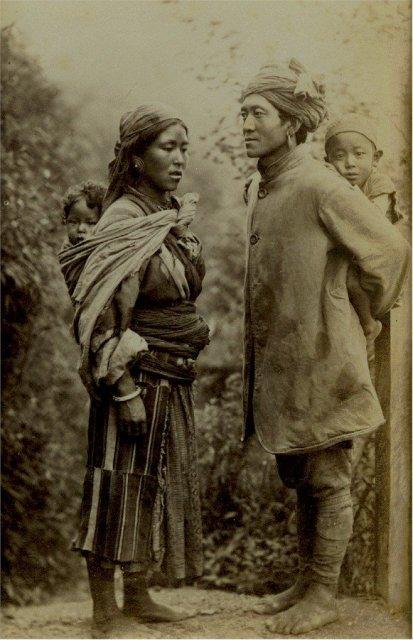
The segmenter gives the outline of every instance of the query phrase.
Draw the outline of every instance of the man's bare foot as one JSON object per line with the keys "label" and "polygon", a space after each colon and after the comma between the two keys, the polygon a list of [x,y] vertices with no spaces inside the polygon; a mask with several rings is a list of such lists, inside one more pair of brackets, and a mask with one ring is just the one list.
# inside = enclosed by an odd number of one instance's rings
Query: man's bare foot
{"label": "man's bare foot", "polygon": [[308,585],[308,583],[299,577],[294,585],[288,589],[276,595],[253,607],[253,611],[256,613],[266,615],[274,615],[291,607],[297,603],[303,596]]}
{"label": "man's bare foot", "polygon": [[321,584],[311,583],[302,598],[293,606],[276,615],[273,620],[267,622],[266,626],[271,633],[279,633],[295,635],[308,632],[335,621],[338,617],[338,613],[336,600],[331,591],[327,586]]}

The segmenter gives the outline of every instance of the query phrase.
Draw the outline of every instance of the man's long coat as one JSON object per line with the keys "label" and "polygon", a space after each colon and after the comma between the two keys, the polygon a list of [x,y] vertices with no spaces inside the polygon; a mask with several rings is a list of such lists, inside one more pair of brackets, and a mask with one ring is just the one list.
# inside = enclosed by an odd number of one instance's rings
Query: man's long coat
{"label": "man's long coat", "polygon": [[368,369],[365,338],[357,315],[349,300],[346,282],[348,266],[354,260],[359,267],[362,286],[369,292],[374,316],[379,317],[389,310],[399,295],[408,269],[409,248],[402,236],[364,195],[335,172],[309,155],[305,145],[301,145],[262,171],[257,198],[253,198],[254,180],[249,191],[253,200],[249,206],[247,265],[245,287],[244,438],[255,430],[263,447],[271,453],[301,453],[323,448],[355,436],[370,433],[385,420]]}

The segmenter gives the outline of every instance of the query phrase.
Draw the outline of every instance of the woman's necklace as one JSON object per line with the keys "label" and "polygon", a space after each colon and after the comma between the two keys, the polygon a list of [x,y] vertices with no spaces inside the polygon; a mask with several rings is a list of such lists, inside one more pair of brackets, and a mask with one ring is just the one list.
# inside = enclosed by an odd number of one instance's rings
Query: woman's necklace
{"label": "woman's necklace", "polygon": [[148,199],[151,201],[161,210],[165,208],[171,208],[172,204],[171,196],[170,196],[169,192],[166,192],[163,198],[159,197],[156,197],[138,189],[134,188],[133,190],[140,196]]}

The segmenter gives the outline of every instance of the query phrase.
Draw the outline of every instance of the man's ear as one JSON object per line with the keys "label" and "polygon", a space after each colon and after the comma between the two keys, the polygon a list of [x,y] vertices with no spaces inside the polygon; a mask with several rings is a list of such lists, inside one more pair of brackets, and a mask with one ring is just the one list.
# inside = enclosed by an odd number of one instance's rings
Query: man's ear
{"label": "man's ear", "polygon": [[381,150],[375,150],[373,157],[373,167],[376,167],[378,164],[380,160],[383,155],[383,151]]}
{"label": "man's ear", "polygon": [[288,123],[288,128],[287,130],[289,131],[290,135],[295,135],[298,131],[302,125],[302,124],[301,120],[297,117],[293,116],[290,116],[287,121]]}

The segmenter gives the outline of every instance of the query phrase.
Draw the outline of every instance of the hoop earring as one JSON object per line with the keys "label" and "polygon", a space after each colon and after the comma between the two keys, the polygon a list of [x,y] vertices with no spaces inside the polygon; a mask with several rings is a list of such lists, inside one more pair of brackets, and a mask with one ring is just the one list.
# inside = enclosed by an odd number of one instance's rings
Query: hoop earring
{"label": "hoop earring", "polygon": [[287,134],[287,145],[290,151],[291,150],[293,149],[293,144],[291,134],[291,133],[288,129]]}
{"label": "hoop earring", "polygon": [[134,161],[134,167],[140,175],[141,174],[142,174],[144,170],[145,166],[144,162],[141,158],[137,157],[136,157]]}

